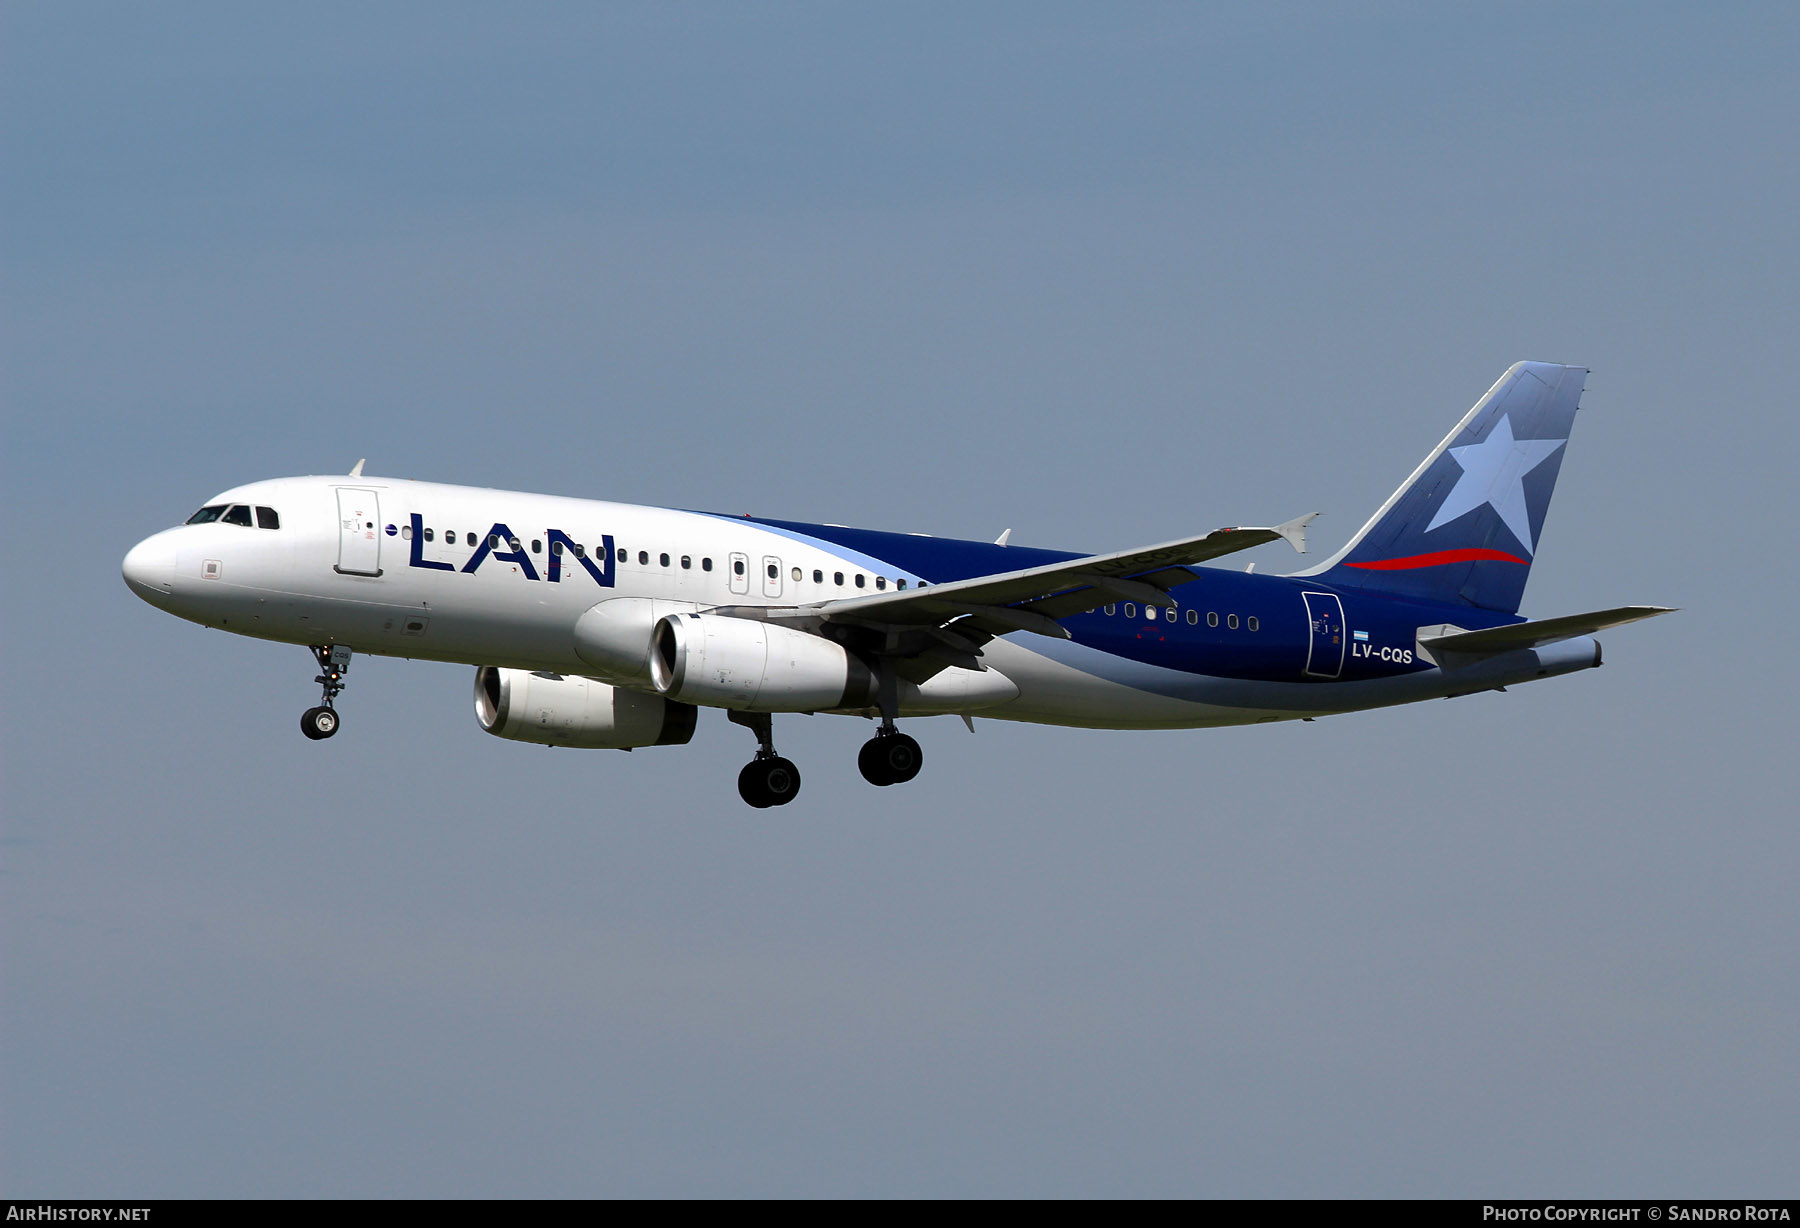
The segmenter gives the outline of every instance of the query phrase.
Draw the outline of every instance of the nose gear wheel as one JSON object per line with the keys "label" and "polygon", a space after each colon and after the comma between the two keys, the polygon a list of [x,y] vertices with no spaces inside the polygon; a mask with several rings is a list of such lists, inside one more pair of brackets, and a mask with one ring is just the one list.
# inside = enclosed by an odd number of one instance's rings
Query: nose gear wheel
{"label": "nose gear wheel", "polygon": [[322,740],[333,736],[338,730],[340,724],[338,715],[332,707],[318,706],[306,710],[301,716],[301,728],[304,735],[311,740]]}
{"label": "nose gear wheel", "polygon": [[317,741],[332,737],[340,728],[341,720],[334,707],[335,698],[345,689],[344,677],[351,658],[351,649],[340,645],[311,645],[310,649],[316,658],[321,672],[314,680],[322,686],[321,704],[308,709],[301,716],[301,729],[306,738]]}

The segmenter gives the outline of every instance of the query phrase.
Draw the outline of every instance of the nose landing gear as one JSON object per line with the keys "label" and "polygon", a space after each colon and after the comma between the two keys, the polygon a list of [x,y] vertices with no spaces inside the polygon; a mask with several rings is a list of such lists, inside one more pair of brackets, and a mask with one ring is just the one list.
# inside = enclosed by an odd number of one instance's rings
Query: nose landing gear
{"label": "nose landing gear", "polygon": [[322,672],[315,680],[322,685],[322,701],[320,705],[308,709],[301,715],[301,728],[304,735],[311,740],[322,740],[332,737],[340,728],[340,719],[334,708],[334,700],[346,686],[343,680],[351,658],[351,649],[340,645],[312,645],[311,649]]}
{"label": "nose landing gear", "polygon": [[778,755],[772,744],[772,719],[768,714],[731,711],[727,714],[730,721],[750,729],[758,738],[759,748],[754,759],[741,770],[738,781],[740,795],[746,803],[757,808],[785,805],[797,796],[801,782],[800,772],[791,761]]}

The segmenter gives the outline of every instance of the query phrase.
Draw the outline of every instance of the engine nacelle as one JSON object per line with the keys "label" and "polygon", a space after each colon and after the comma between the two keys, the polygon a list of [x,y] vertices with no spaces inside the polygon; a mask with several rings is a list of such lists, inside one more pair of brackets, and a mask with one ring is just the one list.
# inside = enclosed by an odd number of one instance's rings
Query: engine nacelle
{"label": "engine nacelle", "polygon": [[596,675],[615,684],[648,688],[651,684],[651,649],[656,624],[663,616],[698,609],[692,602],[636,597],[623,597],[600,602],[584,613],[577,622],[574,631],[574,645],[577,655],[594,669]]}
{"label": "engine nacelle", "polygon": [[630,749],[636,747],[685,744],[691,739],[697,721],[697,708],[664,697],[615,687],[588,678],[495,667],[478,667],[474,693],[477,721],[486,732],[511,740],[584,748]]}
{"label": "engine nacelle", "polygon": [[664,696],[687,703],[759,712],[809,712],[866,707],[874,703],[875,679],[869,667],[833,640],[771,623],[717,615],[688,613],[662,617],[656,625],[651,662],[652,681]]}

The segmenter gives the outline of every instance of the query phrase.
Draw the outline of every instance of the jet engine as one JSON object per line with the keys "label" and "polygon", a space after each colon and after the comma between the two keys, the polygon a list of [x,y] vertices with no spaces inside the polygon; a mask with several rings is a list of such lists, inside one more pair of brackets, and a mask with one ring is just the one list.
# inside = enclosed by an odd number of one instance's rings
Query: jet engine
{"label": "jet engine", "polygon": [[875,678],[868,666],[837,642],[776,624],[719,615],[685,613],[662,617],[656,624],[650,664],[653,683],[664,696],[687,703],[758,712],[807,712],[867,707],[874,703]]}
{"label": "jet engine", "polygon": [[697,609],[695,603],[657,598],[623,597],[600,602],[583,614],[574,629],[574,646],[577,653],[598,677],[615,684],[648,688],[651,684],[651,647],[656,623],[664,616]]}
{"label": "jet engine", "polygon": [[557,746],[622,749],[659,745],[680,745],[690,741],[697,721],[696,707],[660,696],[620,688],[582,677],[486,666],[477,669],[474,691],[476,719],[486,732],[508,739]]}

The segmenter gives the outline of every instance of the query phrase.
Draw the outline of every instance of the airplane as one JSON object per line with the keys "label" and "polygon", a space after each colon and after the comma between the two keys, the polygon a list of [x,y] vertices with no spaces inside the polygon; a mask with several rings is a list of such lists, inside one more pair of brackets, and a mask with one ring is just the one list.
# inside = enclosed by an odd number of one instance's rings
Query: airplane
{"label": "airplane", "polygon": [[552,746],[625,749],[687,744],[701,708],[716,708],[755,735],[759,750],[738,776],[740,797],[758,809],[794,801],[802,776],[773,746],[774,714],[844,713],[880,722],[857,762],[870,784],[892,787],[918,775],[923,749],[896,721],[942,714],[1114,730],[1192,728],[1294,720],[1493,690],[1601,665],[1596,632],[1670,611],[1637,605],[1533,621],[1517,613],[1588,371],[1582,367],[1524,361],[1511,366],[1341,550],[1316,566],[1282,576],[1201,565],[1282,539],[1304,554],[1308,515],[1271,527],[1235,527],[1130,550],[1088,554],[973,541],[385,478],[314,476],[260,481],[221,492],[181,525],[142,540],[122,560],[126,585],[147,603],[203,626],[312,649],[322,701],[302,714],[302,732],[317,741],[339,732],[338,699],[354,652],[475,665],[474,710],[480,728],[502,738]]}

